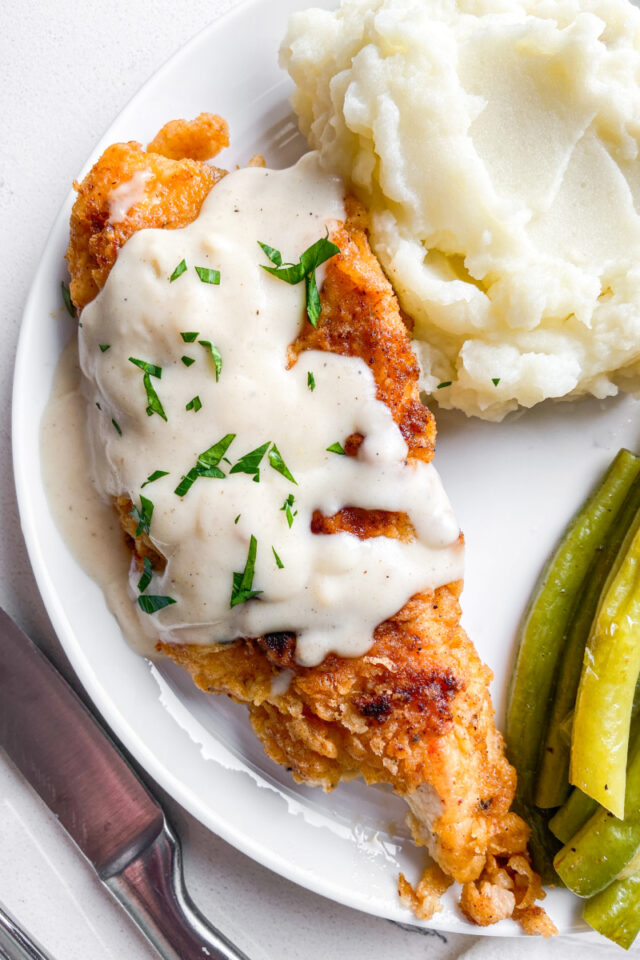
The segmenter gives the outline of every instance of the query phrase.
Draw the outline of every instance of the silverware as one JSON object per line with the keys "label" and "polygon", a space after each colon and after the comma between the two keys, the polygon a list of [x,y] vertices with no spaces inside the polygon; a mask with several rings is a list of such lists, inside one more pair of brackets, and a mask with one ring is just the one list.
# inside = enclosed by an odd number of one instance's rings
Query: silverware
{"label": "silverware", "polygon": [[51,956],[23,929],[5,907],[0,904],[0,957],[4,960],[52,960]]}
{"label": "silverware", "polygon": [[122,905],[165,960],[249,960],[246,956],[209,923],[192,903],[184,884],[179,843],[170,829],[161,808],[83,704],[33,642],[0,609],[0,744],[54,814],[98,873],[99,878]]}

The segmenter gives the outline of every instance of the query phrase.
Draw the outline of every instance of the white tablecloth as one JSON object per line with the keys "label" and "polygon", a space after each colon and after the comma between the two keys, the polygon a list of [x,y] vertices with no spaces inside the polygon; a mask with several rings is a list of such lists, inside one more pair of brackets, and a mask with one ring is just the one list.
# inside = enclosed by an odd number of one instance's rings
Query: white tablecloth
{"label": "white tablecloth", "polygon": [[[11,467],[10,424],[12,370],[23,304],[48,231],[73,177],[108,124],[147,77],[181,45],[231,4],[230,0],[115,0],[81,3],[71,0],[6,0],[0,6],[0,115],[2,122],[0,157],[0,273],[2,316],[0,327],[0,605],[71,674],[39,598],[20,531]],[[188,886],[202,910],[248,953],[252,960],[326,960],[327,955],[349,960],[388,958],[448,960],[466,953],[470,960],[514,960],[551,957],[567,960],[623,955],[620,950],[565,939],[550,943],[455,936],[409,929],[344,908],[292,885],[228,846],[173,803],[165,801],[184,845]],[[119,907],[112,902],[63,831],[0,751],[0,899],[59,960],[145,960],[156,956]]]}

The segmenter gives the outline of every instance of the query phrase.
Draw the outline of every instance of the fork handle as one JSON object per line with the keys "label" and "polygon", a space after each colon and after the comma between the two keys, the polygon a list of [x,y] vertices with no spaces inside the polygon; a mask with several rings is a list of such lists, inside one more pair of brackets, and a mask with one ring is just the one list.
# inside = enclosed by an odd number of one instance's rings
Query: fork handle
{"label": "fork handle", "polygon": [[6,958],[6,960],[52,960],[51,956],[20,926],[15,918],[0,903],[0,958]]}
{"label": "fork handle", "polygon": [[250,960],[247,956],[206,920],[192,901],[185,887],[180,846],[165,820],[164,829],[145,850],[118,873],[102,879],[113,895],[127,911],[164,960]]}

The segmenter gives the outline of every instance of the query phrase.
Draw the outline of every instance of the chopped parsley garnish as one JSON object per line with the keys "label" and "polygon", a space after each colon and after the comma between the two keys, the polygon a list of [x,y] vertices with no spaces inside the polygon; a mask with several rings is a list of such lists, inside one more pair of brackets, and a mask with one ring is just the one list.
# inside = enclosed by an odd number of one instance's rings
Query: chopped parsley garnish
{"label": "chopped parsley garnish", "polygon": [[312,326],[316,327],[321,311],[321,305],[315,277],[315,271],[317,267],[340,252],[339,248],[329,240],[328,233],[325,237],[321,238],[303,252],[297,264],[289,263],[283,263],[281,252],[259,241],[259,245],[267,257],[274,266],[261,265],[263,269],[287,283],[293,285],[305,281],[307,317]]}
{"label": "chopped parsley garnish", "polygon": [[195,270],[202,282],[216,285],[220,285],[220,272],[219,270],[203,267],[195,266]]}
{"label": "chopped parsley garnish", "polygon": [[289,528],[292,526],[295,516],[297,516],[298,511],[292,512],[292,508],[296,499],[293,494],[289,494],[285,500],[280,510],[285,512],[285,514]]}
{"label": "chopped parsley garnish", "polygon": [[185,355],[184,354],[181,358],[181,359],[184,365],[188,367],[192,365],[195,361],[195,359]]}
{"label": "chopped parsley garnish", "polygon": [[187,403],[185,408],[187,411],[192,410],[197,413],[202,407],[202,402],[197,394],[192,400]]}
{"label": "chopped parsley garnish", "polygon": [[246,602],[262,593],[262,590],[252,590],[257,550],[257,541],[255,536],[251,535],[246,563],[243,572],[234,572],[230,602],[231,608],[239,604]]}
{"label": "chopped parsley garnish", "polygon": [[184,496],[199,477],[218,478],[225,478],[223,471],[219,469],[217,465],[223,457],[236,435],[228,434],[199,456],[196,465],[182,478],[180,483],[174,492],[180,497]]}
{"label": "chopped parsley garnish", "polygon": [[96,401],[95,406],[100,410],[102,410],[100,403]]}
{"label": "chopped parsley garnish", "polygon": [[336,442],[325,449],[329,452],[332,452],[341,455],[346,455],[346,453],[340,442]]}
{"label": "chopped parsley garnish", "polygon": [[105,352],[110,349],[111,344],[99,344],[100,351],[104,353]]}
{"label": "chopped parsley garnish", "polygon": [[122,436],[122,430],[120,426],[116,420],[112,418],[111,422],[114,427],[120,436]]}
{"label": "chopped parsley garnish", "polygon": [[198,332],[181,332],[181,336],[184,342],[188,343],[192,343],[198,338],[199,334]]}
{"label": "chopped parsley garnish", "polygon": [[150,375],[145,373],[143,378],[143,382],[147,397],[147,403],[146,412],[148,416],[151,416],[154,412],[161,416],[167,422],[167,418],[159,398],[152,384],[151,385]]}
{"label": "chopped parsley garnish", "polygon": [[134,357],[128,357],[129,361],[143,371],[143,382],[147,398],[146,414],[150,417],[154,412],[167,422],[167,417],[165,413],[161,402],[151,382],[151,376],[161,379],[162,373],[162,368],[156,365]]}
{"label": "chopped parsley garnish", "polygon": [[152,614],[176,602],[174,598],[168,596],[146,595],[140,595],[138,598],[138,604],[143,611],[148,614]]}
{"label": "chopped parsley garnish", "polygon": [[274,547],[272,545],[272,549],[276,562],[277,566],[279,569],[283,569],[284,565]]}
{"label": "chopped parsley garnish", "polygon": [[69,315],[75,320],[77,316],[77,311],[75,306],[72,301],[69,288],[64,282],[61,282],[61,290],[64,303]]}
{"label": "chopped parsley garnish", "polygon": [[215,368],[216,382],[218,382],[222,367],[222,358],[217,347],[212,342],[204,340],[198,340],[199,344],[205,348],[210,350],[211,356],[214,362]]}
{"label": "chopped parsley garnish", "polygon": [[307,376],[307,383],[309,390],[313,392],[316,386],[314,374],[310,371],[308,371]]}
{"label": "chopped parsley garnish", "polygon": [[316,327],[321,314],[321,303],[315,276],[315,270],[305,277],[306,310],[308,319],[314,328]]}
{"label": "chopped parsley garnish", "polygon": [[129,361],[143,371],[143,372],[160,379],[162,375],[162,368],[156,365],[140,359],[132,357],[128,357]]}
{"label": "chopped parsley garnish", "polygon": [[437,385],[437,389],[440,389],[448,387],[452,385],[452,381],[444,381]]}
{"label": "chopped parsley garnish", "polygon": [[229,474],[240,473],[246,473],[253,477],[254,482],[259,482],[260,478],[260,471],[259,466],[270,444],[268,440],[265,444],[251,451],[239,459],[231,469]]}
{"label": "chopped parsley garnish", "polygon": [[235,519],[234,522],[234,523],[236,526],[241,516],[241,514],[238,514]]}
{"label": "chopped parsley garnish", "polygon": [[271,448],[268,455],[270,465],[278,472],[291,482],[297,485],[297,481],[293,477],[274,443]]}
{"label": "chopped parsley garnish", "polygon": [[135,533],[135,537],[140,536],[143,532],[149,535],[150,529],[150,525],[154,508],[154,504],[148,499],[141,495],[140,498],[140,508],[133,504],[130,514],[137,522],[137,527]]}
{"label": "chopped parsley garnish", "polygon": [[500,378],[492,378],[492,383],[497,387],[500,382]]}
{"label": "chopped parsley garnish", "polygon": [[140,593],[143,593],[149,585],[152,579],[153,573],[153,569],[150,561],[148,557],[144,557],[143,572],[137,584],[137,588]]}
{"label": "chopped parsley garnish", "polygon": [[148,476],[148,478],[142,483],[141,488],[143,488],[147,485],[159,479],[164,476],[168,476],[168,471],[160,470],[156,470]]}
{"label": "chopped parsley garnish", "polygon": [[186,260],[182,259],[179,264],[178,264],[169,278],[169,282],[173,282],[186,272],[187,268]]}
{"label": "chopped parsley garnish", "polygon": [[282,255],[278,250],[268,245],[258,241],[259,245],[270,261],[277,267],[282,267]]}

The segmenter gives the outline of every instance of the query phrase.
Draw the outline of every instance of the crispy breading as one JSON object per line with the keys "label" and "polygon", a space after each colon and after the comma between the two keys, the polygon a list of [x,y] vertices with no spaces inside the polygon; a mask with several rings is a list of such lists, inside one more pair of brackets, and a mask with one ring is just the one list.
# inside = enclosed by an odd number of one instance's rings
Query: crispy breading
{"label": "crispy breading", "polygon": [[173,160],[189,159],[203,162],[216,156],[221,150],[229,145],[228,124],[221,116],[206,113],[202,113],[192,121],[181,119],[173,120],[164,125],[147,147],[147,152],[158,154]]}
{"label": "crispy breading", "polygon": [[[70,292],[74,304],[80,310],[95,297],[104,284],[121,247],[135,231],[149,227],[175,229],[185,226],[195,218],[211,188],[221,179],[225,172],[210,165],[187,159],[178,161],[153,153],[146,153],[138,142],[115,144],[108,147],[81,184],[73,184],[78,194],[73,207],[70,223],[70,241],[66,256],[71,277]],[[110,205],[113,190],[119,185],[129,182],[139,171],[148,176],[141,186],[141,195],[122,219],[112,223]]]}
{"label": "crispy breading", "polygon": [[441,896],[451,885],[453,880],[446,875],[436,863],[426,868],[420,881],[415,890],[401,872],[398,879],[398,892],[401,903],[413,912],[417,918],[424,920],[430,920],[434,914],[441,911],[442,907],[440,901]]}
{"label": "crispy breading", "polygon": [[[207,692],[226,694],[247,705],[253,726],[269,757],[289,768],[296,780],[329,788],[361,775],[370,783],[387,783],[407,799],[412,811],[410,821],[416,842],[426,845],[440,866],[429,869],[415,890],[403,876],[399,884],[403,901],[422,916],[432,916],[449,881],[440,872],[464,884],[461,905],[473,922],[486,923],[519,913],[528,932],[548,932],[544,913],[532,903],[543,894],[527,856],[528,827],[510,808],[515,788],[515,772],[506,760],[489,695],[490,670],[482,664],[460,623],[459,582],[413,596],[399,612],[376,628],[372,648],[363,656],[345,659],[330,653],[319,666],[301,667],[295,659],[296,634],[284,632],[212,646],[159,644],[159,648],[190,672],[196,684]],[[336,225],[330,235],[341,253],[328,261],[321,291],[322,312],[316,330],[306,323],[288,353],[291,366],[305,349],[319,349],[363,358],[373,372],[378,398],[387,404],[408,445],[408,460],[432,460],[436,433],[433,415],[419,402],[418,365],[410,347],[406,323],[393,292],[368,245],[365,210],[348,197],[346,223]],[[81,308],[103,283],[122,243],[142,226],[182,226],[197,216],[206,193],[223,173],[190,161],[170,161],[142,153],[138,145],[118,145],[107,150],[81,186],[73,215],[69,261],[74,302]],[[403,512],[369,511],[347,505],[331,518],[314,513],[311,530],[319,536],[345,531],[361,538],[383,536],[411,541],[415,531]],[[131,209],[112,239],[103,219],[93,214],[108,209],[108,191],[151,162],[153,171],[142,202]],[[146,555],[155,566],[165,563],[145,533],[136,539],[130,500],[123,496],[117,502],[123,528],[141,564]],[[345,444],[346,453],[354,457],[363,438],[355,433]],[[273,682],[290,670],[287,690]]]}

